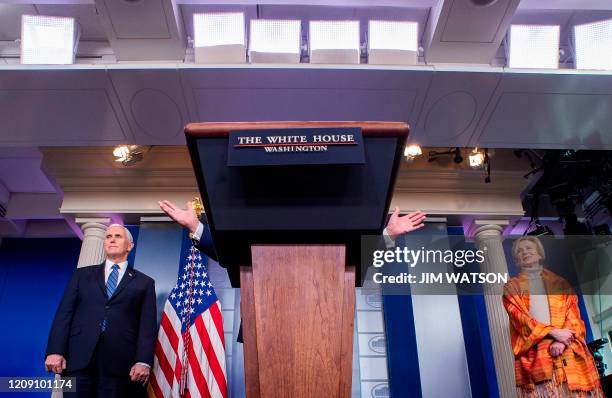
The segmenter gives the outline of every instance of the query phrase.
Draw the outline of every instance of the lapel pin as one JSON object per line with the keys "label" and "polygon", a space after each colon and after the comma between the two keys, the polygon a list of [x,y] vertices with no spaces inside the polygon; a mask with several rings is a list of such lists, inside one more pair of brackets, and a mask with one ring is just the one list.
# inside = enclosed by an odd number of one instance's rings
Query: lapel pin
{"label": "lapel pin", "polygon": [[130,271],[128,274],[131,278],[133,275]]}

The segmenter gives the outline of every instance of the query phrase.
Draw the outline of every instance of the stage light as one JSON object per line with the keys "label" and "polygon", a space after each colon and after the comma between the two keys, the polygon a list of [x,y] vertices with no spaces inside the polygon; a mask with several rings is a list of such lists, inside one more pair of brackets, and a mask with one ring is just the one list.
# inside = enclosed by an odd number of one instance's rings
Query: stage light
{"label": "stage light", "polygon": [[412,161],[418,156],[422,155],[422,150],[420,146],[418,145],[413,144],[405,147],[404,153],[404,157],[405,155],[407,161]]}
{"label": "stage light", "polygon": [[508,36],[509,44],[509,50],[508,63],[510,68],[544,68],[553,69],[558,68],[559,58],[559,26],[531,25],[512,25]]}
{"label": "stage light", "polygon": [[73,64],[75,59],[75,55],[78,39],[78,32],[74,18],[64,17],[58,17],[35,15],[22,15],[21,32],[21,64]]}
{"label": "stage light", "polygon": [[612,20],[608,20],[597,22],[574,26],[575,64],[577,69],[612,70]]}
{"label": "stage light", "polygon": [[143,158],[143,153],[140,147],[136,145],[120,145],[115,147],[113,151],[113,155],[118,159],[115,159],[116,162],[120,162],[125,166],[130,166],[142,160]]}
{"label": "stage light", "polygon": [[297,20],[251,20],[250,27],[249,60],[254,63],[299,63],[301,52],[301,21]]}
{"label": "stage light", "polygon": [[356,64],[360,61],[359,21],[310,21],[309,26],[309,33],[310,63]]}
{"label": "stage light", "polygon": [[482,152],[477,149],[479,148],[474,148],[474,149],[469,155],[469,164],[471,168],[476,169],[482,168],[484,164],[485,160],[485,154]]}
{"label": "stage light", "polygon": [[244,13],[206,13],[204,14],[194,14],[193,18],[194,26],[194,54],[196,63],[246,63],[246,40],[244,18]]}
{"label": "stage light", "polygon": [[418,63],[418,22],[374,21],[370,20],[368,30],[368,64],[393,64],[414,65]]}

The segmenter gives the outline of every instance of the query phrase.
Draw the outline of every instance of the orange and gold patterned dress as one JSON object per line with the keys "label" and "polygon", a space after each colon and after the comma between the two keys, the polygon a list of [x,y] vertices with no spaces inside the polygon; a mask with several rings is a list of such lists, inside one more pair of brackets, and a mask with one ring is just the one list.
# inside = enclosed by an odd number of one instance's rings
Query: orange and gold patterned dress
{"label": "orange and gold patterned dress", "polygon": [[[550,324],[546,325],[535,320],[530,314],[530,294],[528,276],[522,273],[508,281],[504,288],[503,303],[509,315],[511,343],[515,359],[515,368],[516,382],[520,398],[593,397],[604,398],[599,381],[599,376],[585,340],[585,327],[578,310],[578,299],[568,281],[543,268],[541,276],[546,289],[550,315]],[[560,356],[553,358],[549,352],[549,347],[555,340],[547,334],[554,329],[569,329],[575,332],[575,338]]]}

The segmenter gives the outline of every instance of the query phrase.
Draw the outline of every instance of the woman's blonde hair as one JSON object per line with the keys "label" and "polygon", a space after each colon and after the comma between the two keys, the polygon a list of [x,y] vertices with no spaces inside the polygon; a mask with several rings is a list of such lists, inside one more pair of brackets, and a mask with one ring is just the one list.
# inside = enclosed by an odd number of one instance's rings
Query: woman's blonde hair
{"label": "woman's blonde hair", "polygon": [[543,263],[545,256],[545,251],[542,243],[538,237],[532,236],[524,236],[515,240],[512,247],[512,254],[515,262],[518,266],[519,264],[517,253],[519,243],[523,241],[527,241],[531,242],[536,245],[536,250],[541,258],[540,263]]}

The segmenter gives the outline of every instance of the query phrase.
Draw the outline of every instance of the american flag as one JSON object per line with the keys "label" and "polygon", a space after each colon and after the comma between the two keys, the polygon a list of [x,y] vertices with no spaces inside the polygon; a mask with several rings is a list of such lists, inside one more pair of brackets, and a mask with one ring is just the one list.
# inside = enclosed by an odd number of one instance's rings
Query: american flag
{"label": "american flag", "polygon": [[225,348],[221,307],[210,280],[207,268],[207,257],[203,257],[186,236],[182,245],[181,259],[177,282],[166,301],[157,339],[152,374],[148,388],[149,398],[197,398],[202,397],[227,398],[227,381],[225,363]]}

